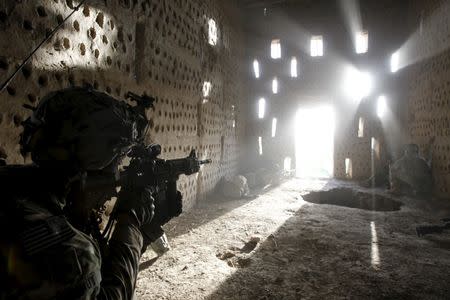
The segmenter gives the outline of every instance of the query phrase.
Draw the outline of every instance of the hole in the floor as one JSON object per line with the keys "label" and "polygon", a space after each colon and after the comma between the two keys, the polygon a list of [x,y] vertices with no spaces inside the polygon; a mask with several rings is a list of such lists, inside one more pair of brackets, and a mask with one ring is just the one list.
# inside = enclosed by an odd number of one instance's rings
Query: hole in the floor
{"label": "hole in the floor", "polygon": [[381,195],[373,194],[354,190],[347,188],[338,188],[327,191],[312,192],[302,197],[305,201],[317,204],[327,204],[374,211],[399,211],[403,203]]}

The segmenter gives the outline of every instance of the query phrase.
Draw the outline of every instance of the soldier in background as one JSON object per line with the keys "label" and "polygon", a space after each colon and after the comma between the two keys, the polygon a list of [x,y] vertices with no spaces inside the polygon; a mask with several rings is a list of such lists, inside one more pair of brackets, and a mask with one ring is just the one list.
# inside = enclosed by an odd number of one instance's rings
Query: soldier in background
{"label": "soldier in background", "polygon": [[390,178],[391,192],[395,194],[412,195],[426,195],[431,194],[432,186],[432,176],[431,169],[426,160],[419,155],[419,147],[415,144],[409,144],[405,146],[404,155],[390,166]]}

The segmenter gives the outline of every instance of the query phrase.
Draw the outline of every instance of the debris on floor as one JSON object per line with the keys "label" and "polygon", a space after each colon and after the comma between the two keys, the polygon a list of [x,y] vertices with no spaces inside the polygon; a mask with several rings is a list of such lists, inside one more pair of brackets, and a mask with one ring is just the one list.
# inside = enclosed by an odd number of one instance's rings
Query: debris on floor
{"label": "debris on floor", "polygon": [[222,253],[218,253],[216,256],[221,260],[227,261],[227,263],[230,267],[239,268],[246,267],[251,264],[251,259],[250,255],[257,247],[261,239],[260,237],[256,236],[250,238],[250,240],[244,244],[242,248],[235,247],[231,247],[226,251]]}
{"label": "debris on floor", "polygon": [[212,197],[168,224],[165,228],[173,249],[153,263],[151,252],[144,254],[141,271],[138,278],[136,295],[138,299],[206,299],[210,300],[233,299],[436,299],[447,299],[450,292],[450,236],[446,234],[431,234],[421,238],[416,237],[415,226],[421,224],[433,224],[442,217],[450,215],[450,209],[446,207],[435,210],[422,208],[412,197],[392,197],[380,190],[374,191],[379,195],[403,204],[400,210],[379,211],[308,202],[302,198],[309,193],[345,188],[372,195],[369,191],[348,182],[293,179],[253,199],[228,199],[221,197]]}
{"label": "debris on floor", "polygon": [[224,179],[221,184],[221,192],[225,197],[234,198],[241,198],[249,195],[250,192],[249,187],[247,182],[247,178],[241,175],[236,175],[238,176],[234,176],[230,179]]}

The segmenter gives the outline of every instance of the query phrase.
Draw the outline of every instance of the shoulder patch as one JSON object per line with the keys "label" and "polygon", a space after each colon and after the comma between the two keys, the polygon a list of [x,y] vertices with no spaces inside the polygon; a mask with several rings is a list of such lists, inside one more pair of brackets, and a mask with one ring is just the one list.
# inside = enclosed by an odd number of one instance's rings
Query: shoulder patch
{"label": "shoulder patch", "polygon": [[20,240],[23,246],[25,252],[28,256],[32,256],[51,247],[62,243],[72,238],[76,234],[65,218],[60,216],[52,216],[45,220],[37,223],[33,228],[26,229],[20,236]]}

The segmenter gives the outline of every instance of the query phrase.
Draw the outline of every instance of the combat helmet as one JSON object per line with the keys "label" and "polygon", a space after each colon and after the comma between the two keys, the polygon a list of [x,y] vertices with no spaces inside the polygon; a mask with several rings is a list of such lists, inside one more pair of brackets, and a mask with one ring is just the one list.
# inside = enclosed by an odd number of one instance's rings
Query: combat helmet
{"label": "combat helmet", "polygon": [[25,157],[29,152],[34,163],[41,166],[61,166],[89,171],[100,170],[106,167],[119,157],[123,156],[135,145],[143,141],[148,121],[145,115],[145,109],[152,106],[153,99],[148,97],[142,102],[134,106],[91,88],[73,87],[50,93],[42,99],[29,118],[23,122],[24,129],[20,139],[21,152]]}

